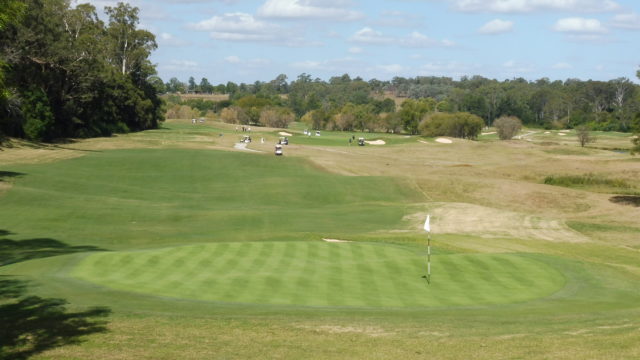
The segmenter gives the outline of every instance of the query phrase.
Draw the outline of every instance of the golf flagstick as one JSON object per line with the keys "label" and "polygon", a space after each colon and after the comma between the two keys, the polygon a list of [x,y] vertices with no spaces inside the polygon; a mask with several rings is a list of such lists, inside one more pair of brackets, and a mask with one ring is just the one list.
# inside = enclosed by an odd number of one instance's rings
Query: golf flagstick
{"label": "golf flagstick", "polygon": [[428,215],[425,222],[424,227],[425,230],[428,234],[427,258],[427,273],[426,278],[429,285],[430,283],[431,270],[430,261],[431,256],[430,235],[430,231],[431,233],[430,226],[430,215]]}

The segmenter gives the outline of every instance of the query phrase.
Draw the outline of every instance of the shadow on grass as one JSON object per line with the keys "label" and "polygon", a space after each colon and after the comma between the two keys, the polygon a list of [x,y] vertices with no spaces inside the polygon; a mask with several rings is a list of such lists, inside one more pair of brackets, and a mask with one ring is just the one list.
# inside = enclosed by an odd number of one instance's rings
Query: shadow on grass
{"label": "shadow on grass", "polygon": [[[95,307],[81,312],[70,312],[66,308],[67,301],[63,299],[38,297],[28,294],[28,282],[14,279],[7,276],[0,276],[0,360],[23,360],[54,347],[82,343],[82,336],[106,331],[106,318],[112,311],[105,307]],[[92,246],[71,246],[57,240],[46,238],[16,240],[0,239],[0,267],[6,265],[28,260],[88,251],[98,251],[103,249]],[[15,235],[7,230],[0,229],[0,237]]]}
{"label": "shadow on grass", "polygon": [[4,181],[5,179],[22,176],[25,175],[25,174],[17,172],[7,171],[0,171],[0,181]]}
{"label": "shadow on grass", "polygon": [[[37,238],[35,239],[18,240],[4,239],[0,239],[0,266],[35,259],[89,251],[101,251],[105,250],[94,246],[71,246],[57,240],[48,238]],[[0,229],[0,236],[12,235],[9,231]]]}
{"label": "shadow on grass", "polygon": [[0,278],[0,359],[7,360],[23,360],[49,349],[66,345],[81,343],[83,336],[107,331],[105,318],[111,313],[110,309],[105,307],[97,307],[79,312],[70,312],[64,307],[67,303],[64,299],[46,298],[26,295],[27,287],[26,282],[17,280]]}

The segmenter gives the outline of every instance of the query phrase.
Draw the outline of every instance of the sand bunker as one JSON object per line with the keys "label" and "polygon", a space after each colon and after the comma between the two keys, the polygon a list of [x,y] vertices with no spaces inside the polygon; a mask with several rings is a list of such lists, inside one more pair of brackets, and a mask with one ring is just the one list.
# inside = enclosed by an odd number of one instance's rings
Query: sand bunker
{"label": "sand bunker", "polygon": [[323,241],[333,243],[347,243],[352,241],[343,240],[335,239],[333,239],[323,238]]}
{"label": "sand bunker", "polygon": [[[437,233],[466,234],[490,238],[513,238],[562,242],[588,242],[587,238],[581,234],[572,230],[561,220],[546,219],[521,213],[465,203],[442,203],[442,206],[432,210],[432,232]],[[414,214],[405,218],[415,224],[416,229],[421,228],[425,218],[426,214]]]}
{"label": "sand bunker", "polygon": [[279,132],[279,135],[284,136],[293,136],[293,134],[286,132]]}
{"label": "sand bunker", "polygon": [[544,134],[549,134],[552,132],[549,131],[545,131]]}
{"label": "sand bunker", "polygon": [[451,144],[453,141],[449,139],[443,138],[437,138],[435,141],[439,143],[447,144]]}
{"label": "sand bunker", "polygon": [[480,134],[484,135],[490,135],[498,133],[496,132],[484,132]]}
{"label": "sand bunker", "polygon": [[566,136],[568,134],[564,133],[558,133],[558,135],[562,136]]}
{"label": "sand bunker", "polygon": [[387,143],[383,140],[375,140],[373,141],[364,141],[368,144],[375,145],[384,145]]}

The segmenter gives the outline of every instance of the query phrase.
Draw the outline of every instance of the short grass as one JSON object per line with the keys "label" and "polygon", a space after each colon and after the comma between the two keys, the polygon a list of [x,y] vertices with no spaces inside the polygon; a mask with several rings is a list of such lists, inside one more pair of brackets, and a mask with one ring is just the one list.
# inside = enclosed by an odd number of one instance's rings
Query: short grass
{"label": "short grass", "polygon": [[172,297],[235,303],[323,306],[398,307],[440,307],[514,303],[547,296],[564,286],[564,278],[560,273],[544,263],[527,257],[505,254],[463,254],[434,256],[433,266],[438,269],[431,285],[422,277],[426,272],[424,255],[401,248],[381,244],[302,242],[261,242],[256,243],[226,243],[168,248],[138,252],[96,253],[84,259],[71,273],[78,278],[118,290]]}
{"label": "short grass", "polygon": [[202,150],[160,150],[135,149],[99,152],[66,161],[34,166],[11,166],[13,172],[22,174],[10,193],[4,195],[0,210],[3,227],[23,239],[44,235],[69,244],[90,244],[110,249],[135,246],[156,246],[160,244],[186,244],[197,242],[291,238],[293,234],[351,233],[399,227],[409,195],[400,181],[378,177],[340,177],[319,171],[300,159]]}

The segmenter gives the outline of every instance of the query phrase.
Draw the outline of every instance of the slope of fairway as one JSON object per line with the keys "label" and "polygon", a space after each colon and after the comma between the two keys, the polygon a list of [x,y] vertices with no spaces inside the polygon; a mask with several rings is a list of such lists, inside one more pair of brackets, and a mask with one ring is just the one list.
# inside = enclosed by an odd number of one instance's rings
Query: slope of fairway
{"label": "slope of fairway", "polygon": [[206,150],[159,149],[133,149],[90,153],[83,157],[47,164],[14,166],[7,170],[18,174],[11,190],[3,195],[0,204],[1,228],[12,233],[14,239],[49,238],[68,244],[96,245],[110,249],[163,244],[186,244],[196,242],[261,240],[267,239],[300,238],[300,234],[354,233],[395,227],[401,222],[409,197],[399,181],[378,177],[348,177],[329,174],[314,168],[306,160],[271,156]]}
{"label": "slope of fairway", "polygon": [[564,285],[564,277],[551,267],[529,257],[510,254],[460,254],[435,256],[433,260],[434,275],[430,286],[424,278],[424,257],[405,249],[381,244],[301,242],[250,242],[246,243],[224,243],[166,248],[154,250],[95,253],[82,260],[72,272],[73,276],[114,289],[160,296],[225,302],[317,306],[416,307],[468,306],[521,302],[550,295]]}

